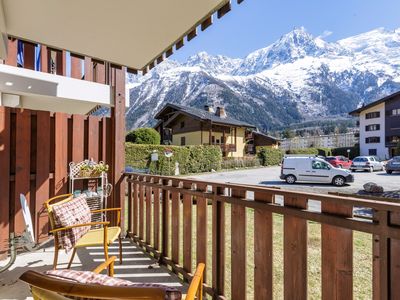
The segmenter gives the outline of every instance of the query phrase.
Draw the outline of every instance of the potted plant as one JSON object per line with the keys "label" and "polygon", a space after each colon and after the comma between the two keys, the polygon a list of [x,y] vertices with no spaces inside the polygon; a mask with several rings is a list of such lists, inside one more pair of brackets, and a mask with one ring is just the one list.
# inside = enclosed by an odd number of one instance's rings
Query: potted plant
{"label": "potted plant", "polygon": [[103,163],[104,162],[101,162],[97,164],[95,163],[89,163],[85,164],[80,167],[80,174],[79,172],[80,177],[100,177],[103,172],[107,172],[109,168],[109,166],[108,165]]}

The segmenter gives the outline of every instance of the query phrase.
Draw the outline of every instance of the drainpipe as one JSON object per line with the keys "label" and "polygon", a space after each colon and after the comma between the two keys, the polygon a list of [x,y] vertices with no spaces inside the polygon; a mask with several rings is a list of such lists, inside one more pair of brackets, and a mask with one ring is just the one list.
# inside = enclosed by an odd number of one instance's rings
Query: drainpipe
{"label": "drainpipe", "polygon": [[1,273],[9,269],[14,263],[16,259],[17,251],[15,243],[15,237],[14,233],[10,233],[10,240],[9,238],[10,246],[10,253],[11,257],[8,263],[4,266],[0,268],[0,273]]}

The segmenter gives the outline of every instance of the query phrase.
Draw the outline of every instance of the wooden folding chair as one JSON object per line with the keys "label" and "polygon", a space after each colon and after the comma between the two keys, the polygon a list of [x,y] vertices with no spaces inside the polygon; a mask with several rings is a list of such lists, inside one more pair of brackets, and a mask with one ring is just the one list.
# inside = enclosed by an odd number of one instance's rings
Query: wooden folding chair
{"label": "wooden folding chair", "polygon": [[74,199],[72,194],[66,194],[51,198],[44,203],[44,205],[47,210],[52,230],[49,232],[54,234],[54,240],[55,252],[53,266],[54,270],[57,266],[58,258],[58,252],[62,246],[59,240],[58,232],[72,229],[77,227],[99,225],[104,227],[90,230],[78,240],[74,248],[67,268],[70,268],[75,255],[78,248],[90,247],[93,246],[103,246],[104,248],[105,261],[109,258],[108,253],[108,246],[116,240],[119,239],[119,257],[120,265],[122,262],[122,239],[120,235],[121,233],[121,208],[114,208],[94,210],[90,213],[117,212],[117,226],[109,226],[111,222],[92,222],[83,224],[79,224],[61,228],[57,228],[53,213],[53,206],[63,204]]}

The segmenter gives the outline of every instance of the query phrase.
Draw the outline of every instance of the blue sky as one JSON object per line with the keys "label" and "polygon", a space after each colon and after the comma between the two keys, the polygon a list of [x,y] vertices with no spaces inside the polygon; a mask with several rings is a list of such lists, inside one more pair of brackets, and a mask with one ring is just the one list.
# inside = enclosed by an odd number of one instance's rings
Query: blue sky
{"label": "blue sky", "polygon": [[295,27],[303,26],[312,34],[316,36],[325,35],[325,40],[334,41],[381,27],[392,30],[400,27],[400,0],[285,0],[246,0],[239,5],[236,4],[236,0],[232,0],[233,10],[221,19],[215,19],[214,24],[204,32],[200,32],[198,36],[174,54],[171,58],[181,61],[186,60],[189,56],[201,51],[205,51],[211,54],[221,54],[233,57],[243,57],[255,50],[266,46],[278,39],[282,35],[290,31]]}

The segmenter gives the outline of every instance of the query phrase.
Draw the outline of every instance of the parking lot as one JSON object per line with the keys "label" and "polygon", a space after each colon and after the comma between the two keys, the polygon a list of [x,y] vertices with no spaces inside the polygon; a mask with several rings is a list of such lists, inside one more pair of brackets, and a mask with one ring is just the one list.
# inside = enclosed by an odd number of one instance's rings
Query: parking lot
{"label": "parking lot", "polygon": [[359,171],[352,173],[354,175],[355,179],[354,183],[348,184],[342,187],[337,187],[328,184],[308,183],[296,183],[291,185],[279,179],[280,171],[279,165],[274,167],[270,167],[220,172],[198,175],[188,177],[201,180],[208,180],[233,183],[272,186],[304,192],[310,192],[323,193],[334,192],[355,193],[363,189],[363,185],[368,182],[373,182],[384,187],[385,192],[400,190],[400,173],[394,173],[390,175],[383,171],[375,172],[372,173]]}

